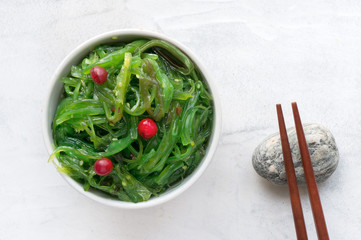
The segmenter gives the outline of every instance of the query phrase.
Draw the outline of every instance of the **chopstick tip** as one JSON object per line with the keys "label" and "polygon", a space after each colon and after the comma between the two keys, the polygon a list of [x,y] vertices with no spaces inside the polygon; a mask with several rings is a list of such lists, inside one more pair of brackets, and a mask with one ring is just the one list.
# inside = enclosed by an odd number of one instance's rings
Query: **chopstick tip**
{"label": "chopstick tip", "polygon": [[292,102],[291,104],[293,112],[296,113],[294,112],[298,112],[298,107],[296,102]]}

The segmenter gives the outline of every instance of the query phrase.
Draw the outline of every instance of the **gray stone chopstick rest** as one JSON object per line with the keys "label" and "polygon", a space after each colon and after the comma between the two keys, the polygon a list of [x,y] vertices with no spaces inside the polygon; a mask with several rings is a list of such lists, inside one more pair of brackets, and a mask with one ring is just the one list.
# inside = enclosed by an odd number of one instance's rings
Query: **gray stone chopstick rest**
{"label": "gray stone chopstick rest", "polygon": [[[318,182],[323,182],[334,172],[338,164],[339,159],[339,155],[335,140],[331,132],[321,125],[312,123],[305,123],[303,127],[311,158],[316,180]],[[282,150],[279,132],[269,136],[263,141],[259,145],[255,150],[252,157],[253,167],[260,176],[276,184],[286,184],[287,182],[283,159]],[[287,131],[298,183],[305,183],[304,174],[301,157],[298,144],[297,135],[294,127],[287,129]]]}

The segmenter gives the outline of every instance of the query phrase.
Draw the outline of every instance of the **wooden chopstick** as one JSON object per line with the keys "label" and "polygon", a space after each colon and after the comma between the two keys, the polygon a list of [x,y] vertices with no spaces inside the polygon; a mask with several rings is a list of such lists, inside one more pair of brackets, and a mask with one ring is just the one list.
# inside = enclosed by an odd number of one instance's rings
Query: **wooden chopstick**
{"label": "wooden chopstick", "polygon": [[316,182],[310,156],[307,145],[299,113],[297,105],[294,101],[292,105],[293,112],[297,135],[301,155],[307,186],[310,200],[318,238],[318,239],[323,240],[329,239],[327,228],[324,216],[320,199]]}
{"label": "wooden chopstick", "polygon": [[288,186],[289,190],[292,209],[294,219],[294,223],[296,231],[297,239],[304,240],[308,239],[307,235],[301,203],[297,183],[292,156],[289,144],[288,138],[281,105],[277,104],[276,106],[277,110],[278,120],[281,140],[283,155],[284,163],[285,167]]}

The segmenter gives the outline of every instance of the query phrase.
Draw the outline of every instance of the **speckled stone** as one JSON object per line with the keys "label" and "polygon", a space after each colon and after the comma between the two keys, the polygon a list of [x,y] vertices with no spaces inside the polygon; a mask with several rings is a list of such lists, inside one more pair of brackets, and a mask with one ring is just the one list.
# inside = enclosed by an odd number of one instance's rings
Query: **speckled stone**
{"label": "speckled stone", "polygon": [[[334,138],[331,132],[320,124],[306,123],[303,126],[311,158],[316,180],[318,182],[323,182],[334,172],[338,164],[339,156],[338,149]],[[271,135],[261,142],[254,152],[252,157],[253,167],[260,176],[276,184],[286,184],[287,182],[283,159],[282,150],[279,131],[276,133]],[[297,179],[298,183],[305,184],[304,173],[301,157],[298,144],[296,131],[294,127],[287,129],[290,146]]]}

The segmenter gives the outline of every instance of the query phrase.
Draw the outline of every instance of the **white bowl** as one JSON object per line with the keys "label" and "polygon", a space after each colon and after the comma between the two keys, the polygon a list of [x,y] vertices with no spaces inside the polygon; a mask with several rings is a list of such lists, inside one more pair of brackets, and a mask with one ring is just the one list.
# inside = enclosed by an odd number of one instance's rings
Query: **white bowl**
{"label": "white bowl", "polygon": [[105,33],[97,36],[83,43],[70,53],[62,62],[55,72],[51,80],[44,100],[42,121],[43,129],[43,134],[46,146],[50,154],[53,152],[54,148],[51,126],[60,97],[63,90],[63,84],[60,80],[60,77],[67,76],[72,65],[76,65],[92,50],[100,44],[122,41],[130,41],[141,38],[150,39],[160,39],[171,43],[183,51],[195,64],[199,69],[208,85],[211,92],[214,98],[214,124],[212,134],[210,138],[208,147],[205,155],[201,162],[191,175],[186,178],[183,182],[176,187],[168,190],[157,197],[151,197],[148,201],[136,203],[125,202],[111,198],[107,195],[99,191],[84,191],[83,186],[64,174],[61,174],[68,183],[79,192],[92,199],[105,205],[128,209],[136,209],[154,206],[158,205],[176,197],[190,187],[202,174],[209,164],[216,149],[219,140],[221,129],[221,116],[220,101],[210,76],[197,57],[186,47],[177,41],[171,38],[159,33],[151,31],[132,29],[125,29]]}

